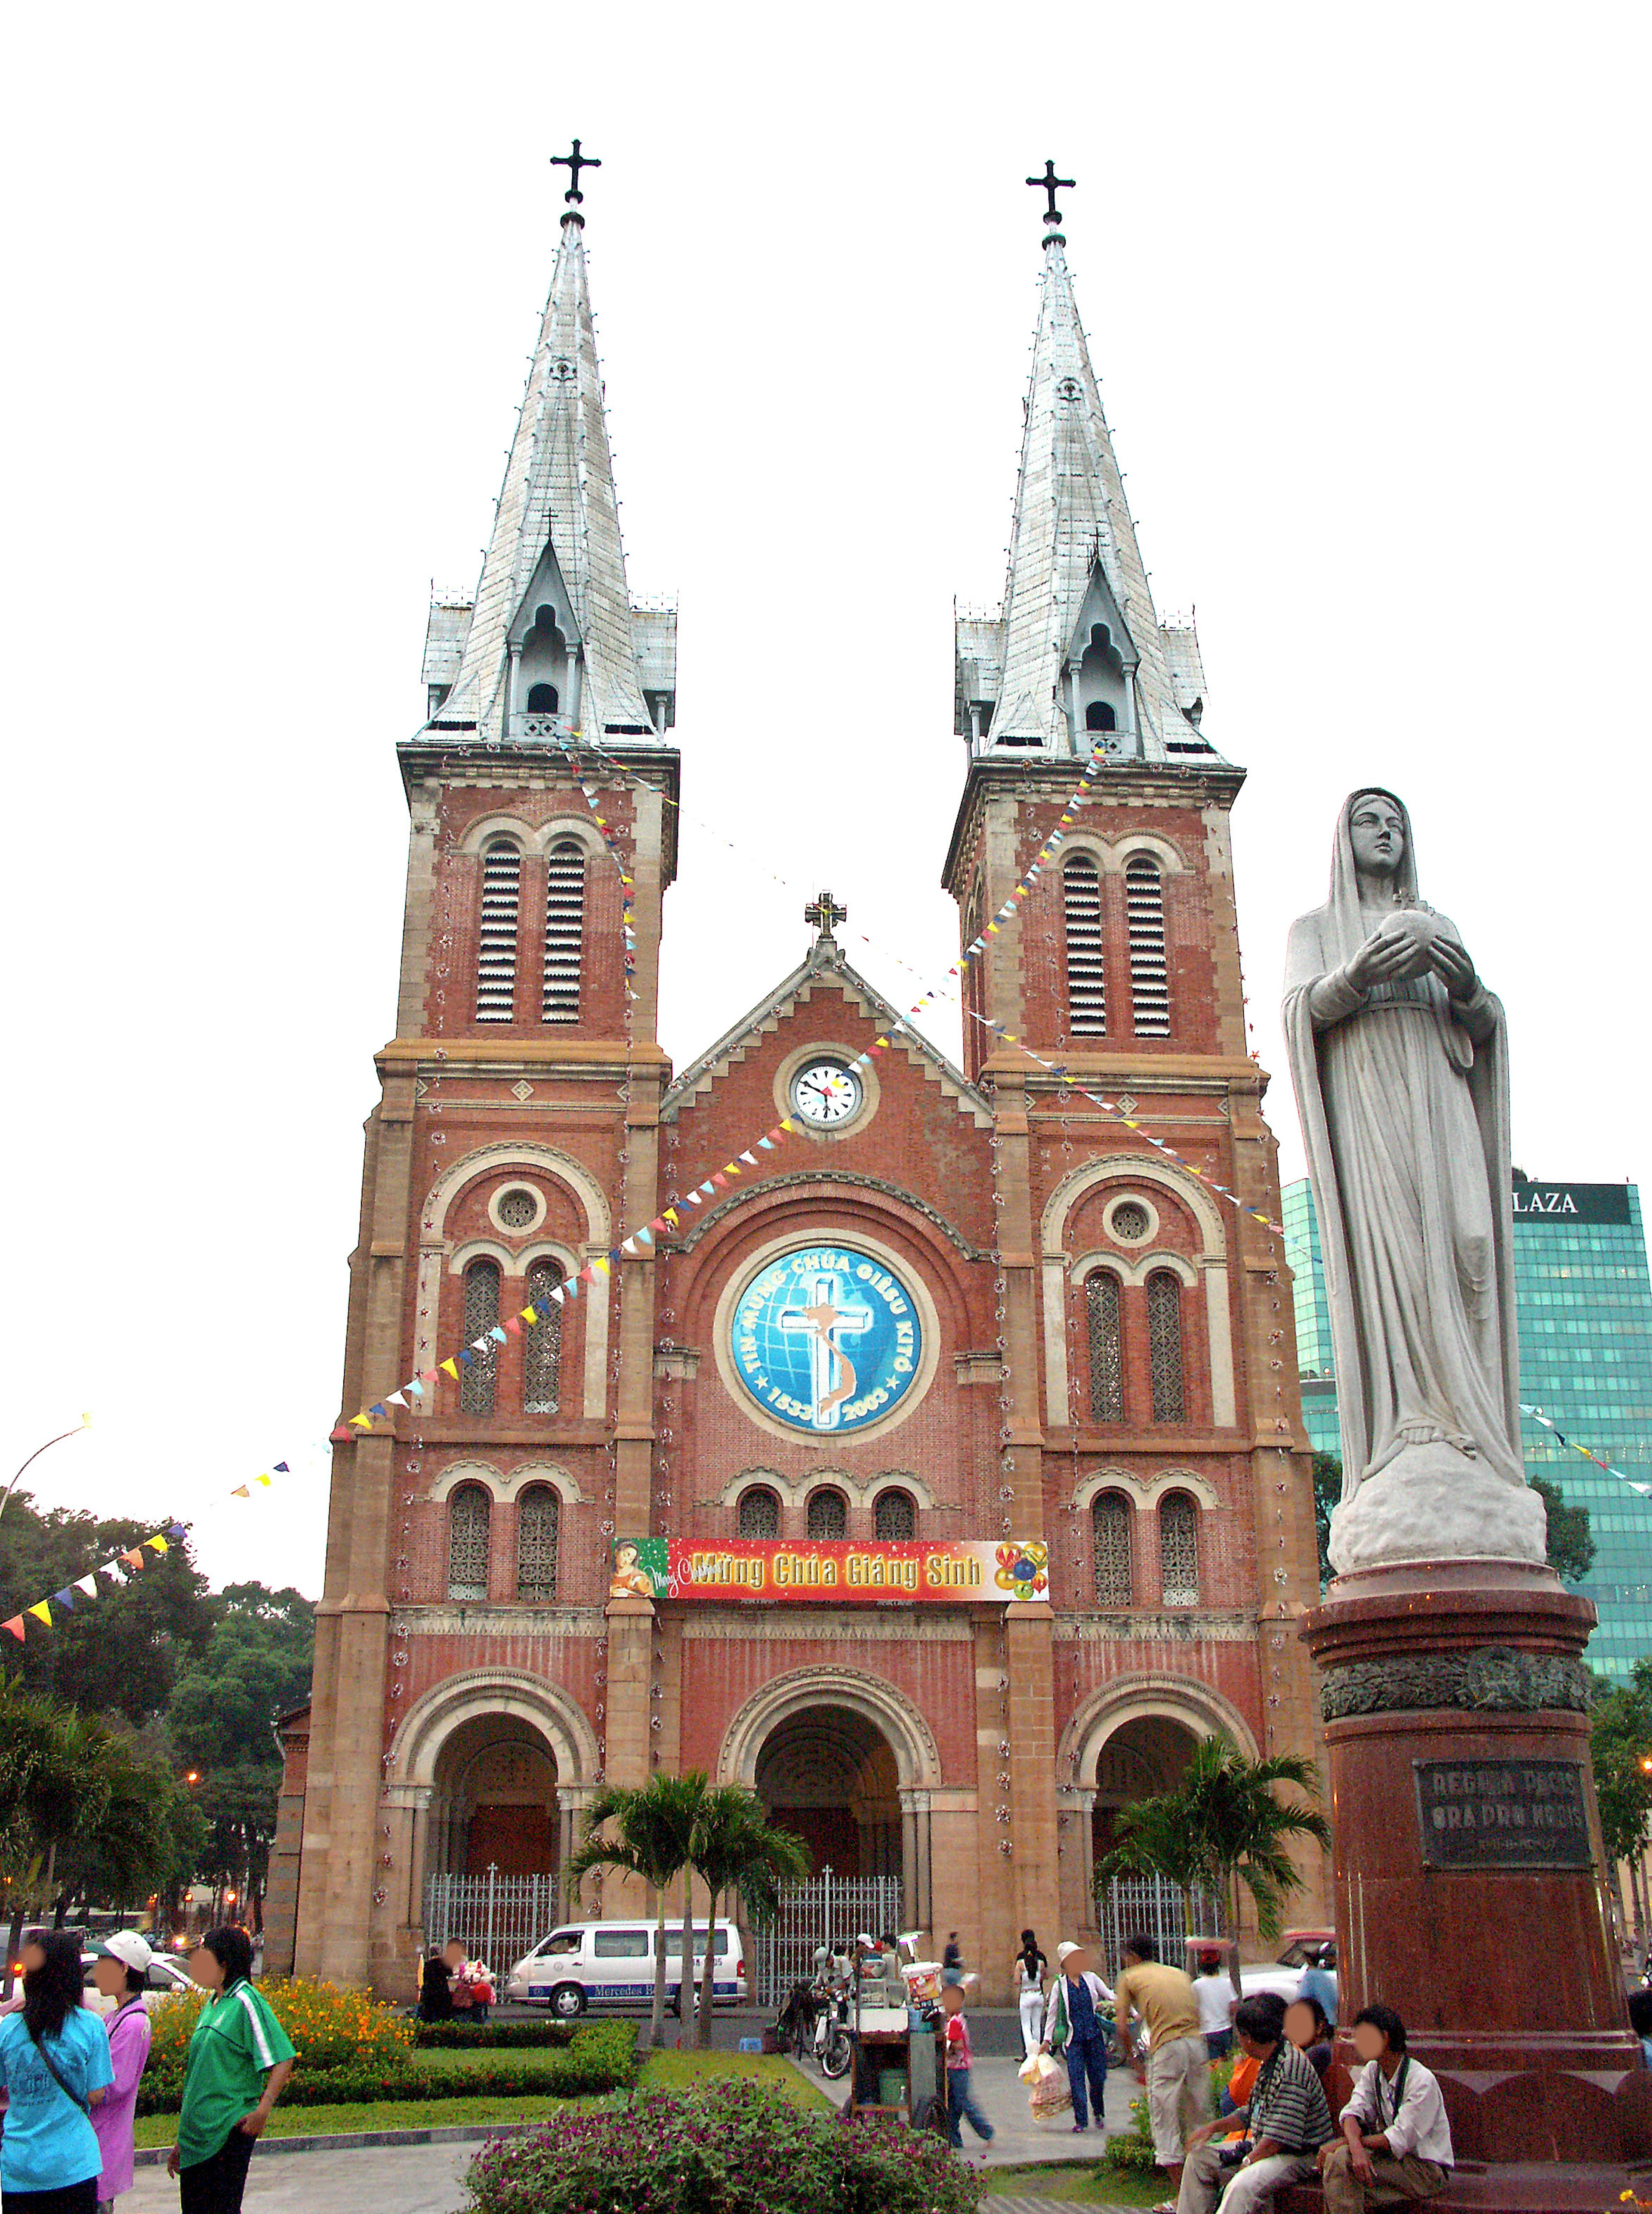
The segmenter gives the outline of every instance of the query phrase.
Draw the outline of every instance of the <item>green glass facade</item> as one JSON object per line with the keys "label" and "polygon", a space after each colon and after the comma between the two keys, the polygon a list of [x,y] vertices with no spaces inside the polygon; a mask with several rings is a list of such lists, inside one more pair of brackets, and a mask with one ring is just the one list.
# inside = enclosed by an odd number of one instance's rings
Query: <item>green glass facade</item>
{"label": "green glass facade", "polygon": [[[1588,1650],[1589,1664],[1614,1676],[1626,1676],[1634,1659],[1652,1654],[1652,1501],[1630,1487],[1652,1483],[1652,1289],[1637,1189],[1631,1185],[1566,1184],[1516,1178],[1514,1245],[1523,1403],[1541,1406],[1565,1434],[1621,1469],[1630,1483],[1594,1466],[1528,1416],[1521,1425],[1527,1469],[1559,1485],[1570,1502],[1588,1508],[1597,1553],[1588,1578],[1576,1587],[1596,1605],[1600,1622]],[[1302,1179],[1283,1193],[1287,1256],[1292,1271],[1305,1425],[1314,1448],[1340,1453],[1323,1266],[1309,1186]]]}

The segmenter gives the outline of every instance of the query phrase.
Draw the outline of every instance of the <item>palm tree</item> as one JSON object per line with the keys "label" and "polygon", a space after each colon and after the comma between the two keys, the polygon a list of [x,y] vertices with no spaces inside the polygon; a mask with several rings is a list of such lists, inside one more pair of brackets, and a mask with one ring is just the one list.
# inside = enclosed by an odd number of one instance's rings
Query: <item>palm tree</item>
{"label": "palm tree", "polygon": [[[1236,1937],[1241,1881],[1254,1900],[1259,1936],[1270,1941],[1277,1936],[1284,1901],[1301,1887],[1301,1878],[1287,1849],[1287,1840],[1308,1837],[1326,1850],[1331,1841],[1327,1822],[1311,1801],[1320,1792],[1320,1775],[1311,1758],[1284,1752],[1260,1761],[1248,1761],[1229,1738],[1219,1734],[1199,1743],[1180,1782],[1172,1790],[1121,1808],[1115,1846],[1096,1869],[1098,1884],[1119,1875],[1161,1875],[1188,1893],[1197,1884],[1220,1898],[1234,1982],[1238,1988]],[[1282,1784],[1302,1795],[1301,1801],[1282,1801],[1276,1794]]]}
{"label": "palm tree", "polygon": [[[656,1776],[643,1787],[607,1786],[598,1792],[587,1810],[587,1836],[570,1857],[568,1870],[571,1895],[576,1899],[585,1876],[597,1868],[610,1868],[634,1877],[655,1889],[657,1910],[650,2043],[656,2049],[663,2046],[666,1976],[665,1925],[668,1887],[692,1867],[690,1850],[696,1814],[704,1795],[706,1779],[702,1772],[679,1777]],[[692,1981],[692,1968],[684,1968],[681,1982],[686,1991]],[[611,1824],[613,1835],[600,1834]]]}
{"label": "palm tree", "polygon": [[758,1795],[742,1787],[727,1786],[709,1789],[704,1795],[692,1843],[692,1862],[709,1892],[708,1941],[703,1968],[696,2043],[705,2049],[711,2044],[716,1925],[719,1897],[726,1892],[736,1892],[750,1918],[766,1918],[776,1911],[779,1884],[805,1880],[810,1869],[810,1856],[801,1841],[789,1832],[771,1826]]}

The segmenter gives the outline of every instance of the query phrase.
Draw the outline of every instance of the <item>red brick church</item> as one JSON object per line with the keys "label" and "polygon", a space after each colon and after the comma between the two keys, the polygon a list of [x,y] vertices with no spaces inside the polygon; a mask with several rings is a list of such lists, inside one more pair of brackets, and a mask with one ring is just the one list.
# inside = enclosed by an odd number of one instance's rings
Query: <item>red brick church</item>
{"label": "red brick church", "polygon": [[[1119,1806],[1172,1782],[1198,1739],[1221,1730],[1249,1752],[1313,1746],[1316,1722],[1294,1621],[1318,1593],[1312,1508],[1294,1365],[1275,1156],[1244,1020],[1228,821],[1244,778],[1209,736],[1197,636],[1156,616],[1052,215],[1003,608],[959,621],[954,686],[960,799],[932,843],[966,946],[964,1066],[954,1067],[844,956],[829,893],[800,919],[797,965],[728,1035],[679,1072],[655,1038],[662,899],[676,872],[679,778],[695,772],[692,701],[678,749],[674,611],[629,596],[588,290],[582,205],[571,194],[491,538],[473,599],[432,605],[425,658],[430,720],[399,749],[411,835],[395,1035],[379,1050],[349,1309],[344,1406],[385,1411],[338,1432],[312,1714],[295,1717],[268,1918],[271,1964],[410,1992],[432,1875],[555,1875],[596,1785],[692,1768],[749,1786],[837,1872],[898,1878],[906,1924],[959,1932],[997,2000],[1024,1923],[1047,1944],[1093,1922],[1092,1871]],[[999,915],[1101,749],[1089,800],[1009,915]]]}

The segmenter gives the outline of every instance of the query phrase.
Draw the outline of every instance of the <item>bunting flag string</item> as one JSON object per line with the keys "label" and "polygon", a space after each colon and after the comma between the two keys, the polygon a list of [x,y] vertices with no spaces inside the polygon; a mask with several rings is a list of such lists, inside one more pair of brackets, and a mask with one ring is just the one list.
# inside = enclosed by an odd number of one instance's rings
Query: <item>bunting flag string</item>
{"label": "bunting flag string", "polygon": [[1602,1471],[1626,1484],[1630,1489],[1643,1496],[1652,1497],[1652,1484],[1637,1481],[1588,1447],[1569,1437],[1539,1405],[1521,1402],[1519,1410],[1522,1415],[1535,1421],[1551,1434],[1561,1446],[1588,1459]]}
{"label": "bunting flag string", "polygon": [[52,1610],[55,1606],[65,1612],[78,1612],[75,1593],[78,1593],[83,1600],[101,1598],[103,1589],[97,1580],[101,1575],[114,1579],[116,1589],[137,1581],[150,1554],[160,1558],[186,1535],[186,1525],[174,1521],[81,1577],[0,1623],[0,1627],[21,1643],[27,1638],[26,1619],[32,1618],[49,1629],[57,1627]]}
{"label": "bunting flag string", "polygon": [[[1038,1052],[1018,1035],[977,1012],[946,988],[982,957],[1038,884],[1045,867],[1067,840],[1082,811],[1096,797],[1093,788],[1108,758],[1100,745],[1092,751],[1056,825],[998,909],[948,970],[942,983],[926,989],[906,1012],[910,1019],[936,1001],[945,1002],[1061,1080],[1113,1121],[1119,1122],[1238,1210],[1283,1239],[1283,1226],[1177,1150],[1142,1122],[1088,1087],[1073,1083],[1065,1067]],[[571,739],[558,739],[578,776],[576,745],[596,755],[624,780],[637,786],[646,781],[592,740],[576,733]],[[581,780],[581,789],[621,870],[622,884],[631,886],[619,849],[598,810],[594,791]],[[627,976],[634,973],[635,933],[628,930],[626,943]],[[874,942],[863,933],[851,933],[870,947]],[[915,974],[910,963],[900,958],[899,965]],[[731,852],[738,849],[713,832]]]}

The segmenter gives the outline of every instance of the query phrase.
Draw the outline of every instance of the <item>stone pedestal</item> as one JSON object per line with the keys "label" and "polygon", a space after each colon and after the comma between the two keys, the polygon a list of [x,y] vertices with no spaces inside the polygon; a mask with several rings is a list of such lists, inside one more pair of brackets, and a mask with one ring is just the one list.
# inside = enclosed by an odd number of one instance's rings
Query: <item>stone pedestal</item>
{"label": "stone pedestal", "polygon": [[1338,1577],[1301,1631],[1320,1667],[1335,1836],[1334,1881],[1343,2034],[1361,2006],[1380,1999],[1405,2020],[1411,2048],[1440,2077],[1460,2163],[1600,2163],[1600,2205],[1616,2204],[1627,2163],[1652,2156],[1652,2081],[1631,2032],[1607,1912],[1588,1750],[1588,1673],[1580,1658],[1595,1615],[1546,1569],[1460,1559]]}

